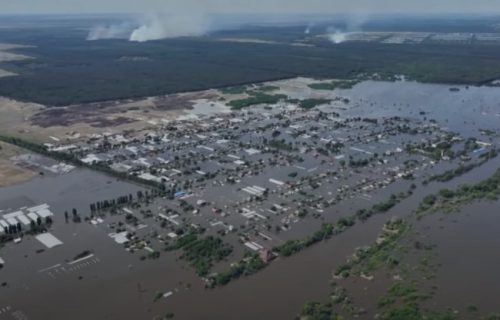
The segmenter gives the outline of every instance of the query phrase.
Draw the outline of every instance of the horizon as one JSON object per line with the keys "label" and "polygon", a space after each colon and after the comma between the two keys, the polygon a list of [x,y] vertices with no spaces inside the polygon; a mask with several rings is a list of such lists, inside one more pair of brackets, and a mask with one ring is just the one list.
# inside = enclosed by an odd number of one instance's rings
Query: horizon
{"label": "horizon", "polygon": [[456,13],[463,14],[477,13],[482,14],[500,13],[500,5],[497,1],[485,0],[480,0],[472,2],[465,0],[443,0],[439,2],[428,0],[405,2],[394,0],[356,0],[347,2],[342,0],[311,0],[306,3],[298,0],[271,0],[264,5],[257,1],[231,0],[185,0],[181,3],[173,0],[145,0],[140,3],[130,0],[123,0],[119,1],[113,0],[104,2],[95,0],[88,0],[84,2],[76,2],[68,0],[46,0],[42,1],[30,0],[20,1],[0,0],[0,9],[5,14],[30,14],[72,14],[76,13],[85,14],[145,14],[150,13],[217,14],[312,14],[318,13],[325,14],[334,14],[338,13],[354,15],[395,14],[452,14]]}

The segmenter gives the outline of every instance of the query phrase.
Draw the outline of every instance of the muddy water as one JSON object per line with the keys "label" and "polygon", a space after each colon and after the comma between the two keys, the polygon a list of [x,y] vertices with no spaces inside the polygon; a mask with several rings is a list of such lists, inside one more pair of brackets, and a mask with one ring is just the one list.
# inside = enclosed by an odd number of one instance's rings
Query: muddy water
{"label": "muddy water", "polygon": [[78,169],[64,175],[53,175],[41,177],[37,177],[27,182],[9,187],[0,188],[0,209],[4,210],[13,209],[34,204],[48,203],[56,216],[62,216],[66,210],[70,211],[73,207],[79,211],[88,213],[89,209],[89,204],[98,200],[102,200],[111,199],[131,193],[135,195],[138,190],[142,190],[143,188],[132,184],[119,181],[115,178],[109,177],[102,174],[87,170]]}
{"label": "muddy water", "polygon": [[[173,310],[179,319],[292,319],[297,313],[304,302],[310,300],[323,300],[327,298],[330,291],[329,284],[331,277],[331,271],[344,262],[353,252],[356,247],[372,244],[388,219],[395,216],[409,216],[425,195],[434,193],[443,188],[444,184],[436,183],[418,189],[412,197],[402,203],[393,210],[386,214],[373,217],[367,223],[357,225],[345,233],[327,242],[314,247],[303,252],[294,257],[273,263],[268,269],[252,277],[235,283],[227,287],[208,292],[201,292],[193,291],[188,294],[173,296],[169,310]],[[500,160],[496,159],[473,172],[453,180],[453,183],[446,185],[451,187],[465,183],[474,183],[489,177],[500,165]],[[451,305],[457,301],[450,298],[443,292],[442,305]],[[489,294],[480,290],[480,284],[476,284],[479,296]],[[478,281],[488,281],[490,274],[482,273],[483,279]],[[450,281],[457,281],[456,274],[451,273],[449,277]],[[383,294],[383,290],[386,286],[382,283],[379,287],[379,295]],[[195,301],[196,308],[185,308]],[[456,296],[465,296],[459,291]],[[495,233],[490,233],[484,238],[490,237]],[[475,232],[481,232],[480,226]],[[495,260],[500,261],[496,255]],[[494,210],[490,205],[489,210]],[[484,250],[478,250],[484,254]]]}
{"label": "muddy water", "polygon": [[[327,299],[332,270],[345,261],[356,247],[373,243],[385,222],[393,216],[405,216],[411,213],[423,197],[444,187],[453,187],[465,182],[473,183],[488,178],[500,165],[500,159],[495,159],[475,170],[446,184],[433,183],[425,187],[419,186],[415,194],[387,214],[376,216],[327,242],[315,246],[293,257],[276,261],[257,275],[233,283],[223,288],[208,291],[190,269],[173,254],[163,254],[159,261],[139,262],[137,256],[128,253],[108,237],[101,226],[65,224],[62,213],[73,208],[85,213],[90,202],[107,199],[135,192],[139,187],[91,172],[80,170],[58,177],[39,177],[29,182],[0,190],[0,209],[48,202],[56,214],[53,234],[64,242],[63,246],[38,254],[34,252],[42,247],[36,240],[27,238],[19,246],[10,245],[0,251],[0,256],[6,260],[6,266],[0,273],[0,283],[6,281],[8,286],[0,289],[0,307],[9,306],[26,314],[29,319],[149,319],[172,312],[180,319],[293,319],[305,301]],[[431,233],[440,246],[442,263],[452,268],[440,270],[438,278],[439,291],[435,301],[440,305],[474,304],[488,312],[495,311],[495,299],[498,295],[496,271],[499,265],[498,253],[496,205],[485,204],[465,212],[483,214],[462,218],[467,224],[435,221],[436,225],[446,224],[445,228]],[[417,116],[423,110],[449,127],[466,135],[477,135],[477,128],[498,129],[500,92],[497,88],[462,88],[460,92],[450,94],[448,86],[437,86],[408,83],[384,83],[366,82],[345,93],[351,98],[352,107],[349,112],[353,115],[392,116]],[[92,249],[99,261],[89,266],[84,265],[73,271],[53,271],[51,276],[40,270],[65,262],[85,249]],[[355,203],[335,209],[339,215],[365,205]],[[172,291],[174,296],[154,302],[155,293]],[[379,194],[380,200],[394,191],[390,188]],[[12,319],[9,314],[0,314],[0,319]],[[408,190],[406,184],[399,191]]]}
{"label": "muddy water", "polygon": [[[108,270],[99,270],[97,278],[79,281],[75,280],[38,287],[37,291],[32,291],[30,295],[37,298],[33,300],[21,298],[24,294],[21,290],[14,296],[25,302],[19,305],[27,311],[48,316],[52,319],[66,319],[56,315],[53,311],[37,309],[41,301],[59,301],[58,314],[66,315],[75,307],[87,306],[74,315],[73,319],[147,319],[169,312],[174,312],[177,319],[293,319],[303,302],[310,300],[322,300],[328,296],[331,271],[353,253],[354,247],[371,244],[379,233],[383,225],[390,217],[409,214],[422,196],[442,187],[436,184],[417,192],[414,198],[410,198],[388,214],[376,216],[364,224],[359,224],[345,233],[325,243],[320,244],[288,259],[277,261],[262,272],[247,279],[235,282],[229,286],[211,291],[205,290],[200,282],[189,269],[181,269],[182,263],[175,262],[173,257],[168,256],[160,261],[139,265],[132,260],[128,261],[135,267],[129,272],[124,265],[128,260],[123,256],[118,264],[111,264],[116,271],[110,274]],[[166,300],[152,302],[156,291],[174,290],[174,295]],[[485,165],[476,179],[481,180],[481,175],[488,176],[499,163]],[[465,176],[457,180],[469,181],[475,178]],[[111,260],[121,259],[117,253],[110,256]],[[186,283],[192,283],[190,290],[185,288]],[[103,248],[104,253],[111,252],[107,248]],[[85,302],[79,304],[75,300]]]}
{"label": "muddy water", "polygon": [[[425,231],[428,235],[430,241],[437,244],[438,262],[442,265],[437,271],[435,284],[438,288],[437,294],[433,300],[433,304],[443,307],[455,307],[463,314],[467,315],[466,306],[477,306],[481,315],[486,315],[499,312],[498,298],[500,294],[500,242],[500,216],[498,212],[498,201],[494,202],[483,202],[468,206],[459,213],[450,214],[445,216],[439,215],[434,216],[424,223],[428,226]],[[467,316],[472,319],[476,317],[473,315]]]}
{"label": "muddy water", "polygon": [[367,81],[357,85],[351,90],[339,90],[340,95],[350,98],[349,113],[354,116],[389,117],[395,116],[408,117],[423,117],[419,112],[425,112],[425,116],[429,119],[435,119],[439,124],[465,136],[474,136],[478,134],[478,129],[485,129],[498,130],[500,122],[500,88],[457,86],[461,90],[457,92],[450,92],[450,85],[423,84],[414,82],[383,82]]}

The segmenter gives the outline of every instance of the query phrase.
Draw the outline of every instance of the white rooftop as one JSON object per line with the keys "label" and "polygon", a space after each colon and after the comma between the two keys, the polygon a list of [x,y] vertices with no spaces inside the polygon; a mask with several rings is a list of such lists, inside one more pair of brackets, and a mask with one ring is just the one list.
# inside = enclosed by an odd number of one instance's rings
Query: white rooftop
{"label": "white rooftop", "polygon": [[36,212],[40,217],[44,218],[48,217],[53,216],[53,214],[50,210],[46,209],[40,209],[42,210],[37,210]]}
{"label": "white rooftop", "polygon": [[35,238],[39,241],[49,249],[63,244],[62,242],[51,234],[49,233],[45,233],[43,234],[37,235]]}

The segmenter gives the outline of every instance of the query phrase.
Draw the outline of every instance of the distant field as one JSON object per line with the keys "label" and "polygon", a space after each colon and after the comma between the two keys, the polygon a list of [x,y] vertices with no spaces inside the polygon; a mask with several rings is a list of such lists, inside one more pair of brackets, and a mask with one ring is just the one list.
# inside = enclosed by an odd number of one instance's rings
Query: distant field
{"label": "distant field", "polygon": [[[314,41],[314,46],[299,46],[290,44],[307,40],[302,29],[295,28],[275,28],[273,34],[267,29],[252,31],[239,31],[206,37],[158,41],[139,44],[120,40],[90,42],[83,40],[85,34],[60,30],[17,33],[5,30],[0,31],[0,41],[4,41],[36,46],[32,48],[15,49],[11,51],[36,58],[27,60],[0,63],[0,67],[19,76],[0,78],[0,95],[22,100],[57,106],[98,101],[140,97],[237,85],[300,76],[316,78],[352,78],[364,73],[368,74],[379,73],[385,78],[397,74],[403,74],[420,81],[449,83],[480,84],[500,77],[499,46],[491,45],[434,44],[430,43],[414,44],[348,43],[335,45],[325,40]],[[218,41],[219,37],[266,39],[264,44],[256,41]]]}
{"label": "distant field", "polygon": [[0,187],[9,185],[25,181],[29,179],[35,175],[33,172],[15,165],[9,158],[22,154],[23,150],[11,145],[1,142],[0,143]]}

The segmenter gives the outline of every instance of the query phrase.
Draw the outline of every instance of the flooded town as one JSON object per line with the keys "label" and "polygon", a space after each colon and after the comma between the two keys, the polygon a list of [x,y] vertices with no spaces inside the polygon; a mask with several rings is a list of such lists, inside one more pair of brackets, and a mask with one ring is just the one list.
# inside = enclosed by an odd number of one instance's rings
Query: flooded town
{"label": "flooded town", "polygon": [[[189,102],[193,107],[183,111],[171,110],[160,116],[146,113],[134,129],[104,131],[98,128],[92,133],[73,131],[63,135],[44,137],[43,153],[15,139],[9,142],[32,151],[13,154],[8,160],[12,165],[34,173],[28,180],[0,188],[1,224],[0,319],[31,319],[31,313],[42,319],[66,319],[71,309],[80,308],[71,319],[85,319],[105,314],[106,319],[122,319],[124,314],[136,319],[204,319],[225,319],[294,318],[305,301],[327,297],[331,279],[342,282],[347,275],[335,271],[356,249],[373,243],[389,219],[410,219],[423,199],[444,187],[457,187],[464,178],[479,182],[489,177],[498,165],[500,93],[496,87],[434,85],[402,80],[394,82],[359,81],[335,90],[326,90],[317,84],[340,84],[341,80],[295,79],[221,89]],[[382,281],[382,277],[362,273],[361,279],[349,285],[359,291],[364,282]],[[479,308],[493,312],[496,305],[487,299],[478,299]],[[456,303],[455,296],[441,293],[436,297],[446,304]],[[369,319],[370,306],[350,315]],[[276,302],[259,309],[255,306],[279,296]],[[234,309],[220,308],[220,301],[235,305]],[[83,304],[92,297],[92,308]],[[283,308],[290,301],[296,308]],[[473,106],[465,111],[459,108],[463,105]],[[57,308],[44,308],[50,304],[58,304]],[[201,302],[190,308],[193,300]]]}
{"label": "flooded town", "polygon": [[36,0],[0,1],[0,320],[500,320],[500,214],[500,4],[494,1],[294,0],[253,1],[225,0],[110,0],[104,1]]}

